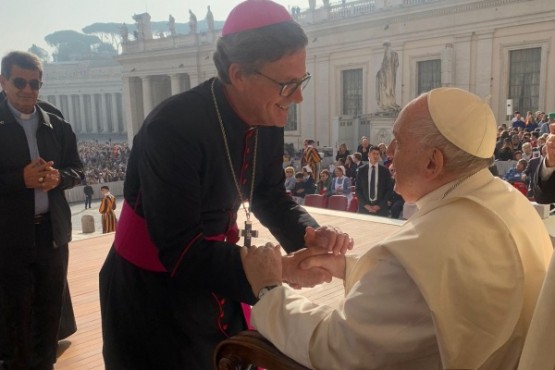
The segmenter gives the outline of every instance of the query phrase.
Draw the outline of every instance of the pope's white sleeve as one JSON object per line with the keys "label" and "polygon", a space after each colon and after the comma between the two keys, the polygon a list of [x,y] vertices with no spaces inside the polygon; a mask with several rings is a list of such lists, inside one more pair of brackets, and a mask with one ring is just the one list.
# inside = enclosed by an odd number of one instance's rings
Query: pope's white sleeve
{"label": "pope's white sleeve", "polygon": [[[386,364],[396,363],[429,357],[436,358],[438,351],[431,314],[417,287],[407,273],[390,254],[383,249],[372,256],[364,255],[353,270],[361,278],[351,286],[352,288],[338,310],[311,302],[288,287],[275,288],[253,307],[253,325],[281,351],[305,366],[320,369],[370,369],[379,368]],[[362,275],[360,269],[365,266],[369,267]]]}

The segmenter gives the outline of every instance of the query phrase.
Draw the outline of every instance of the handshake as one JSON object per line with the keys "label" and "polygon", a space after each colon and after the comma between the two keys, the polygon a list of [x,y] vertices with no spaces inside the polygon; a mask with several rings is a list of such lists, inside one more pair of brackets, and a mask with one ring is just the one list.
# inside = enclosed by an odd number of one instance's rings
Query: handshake
{"label": "handshake", "polygon": [[254,293],[256,297],[261,289],[267,286],[280,285],[284,282],[296,289],[315,286],[324,282],[330,282],[333,277],[344,279],[345,275],[345,253],[353,247],[353,240],[348,235],[333,227],[326,226],[315,229],[307,226],[305,234],[305,248],[287,255],[282,255],[280,246],[269,243],[260,247],[242,248],[241,257],[244,271]]}

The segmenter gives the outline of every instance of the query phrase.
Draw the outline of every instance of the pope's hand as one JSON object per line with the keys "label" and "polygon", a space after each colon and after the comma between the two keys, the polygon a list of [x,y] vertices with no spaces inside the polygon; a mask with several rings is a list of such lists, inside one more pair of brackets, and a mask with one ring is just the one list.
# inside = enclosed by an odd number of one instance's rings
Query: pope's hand
{"label": "pope's hand", "polygon": [[328,254],[328,252],[321,248],[306,248],[282,257],[282,279],[292,287],[297,289],[305,287],[311,287],[326,282],[330,282],[332,278],[331,273],[325,269],[317,267],[301,269],[300,265],[302,261],[311,256],[322,254]]}
{"label": "pope's hand", "polygon": [[322,254],[314,254],[304,259],[300,262],[299,267],[304,270],[309,271],[316,269],[324,269],[330,273],[332,276],[345,280],[346,260],[344,255]]}
{"label": "pope's hand", "polygon": [[306,228],[304,238],[306,247],[311,248],[321,248],[336,255],[344,255],[349,250],[353,248],[354,243],[352,238],[350,238],[348,234],[342,232],[337,228],[330,226],[324,226],[316,229],[309,227]]}

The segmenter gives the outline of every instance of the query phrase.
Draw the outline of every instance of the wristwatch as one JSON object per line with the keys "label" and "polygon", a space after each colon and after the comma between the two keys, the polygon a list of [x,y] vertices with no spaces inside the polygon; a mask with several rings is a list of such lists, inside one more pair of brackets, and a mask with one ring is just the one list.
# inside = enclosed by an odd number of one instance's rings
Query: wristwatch
{"label": "wristwatch", "polygon": [[271,286],[266,286],[259,290],[261,291],[258,292],[257,299],[259,300],[267,293],[273,289],[281,285],[269,285]]}

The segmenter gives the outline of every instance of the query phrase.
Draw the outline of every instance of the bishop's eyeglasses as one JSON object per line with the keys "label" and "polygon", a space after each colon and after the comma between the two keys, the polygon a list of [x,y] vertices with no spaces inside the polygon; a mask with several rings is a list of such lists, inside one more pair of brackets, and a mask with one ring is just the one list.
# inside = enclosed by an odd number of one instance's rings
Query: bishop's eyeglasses
{"label": "bishop's eyeglasses", "polygon": [[280,86],[280,90],[279,95],[285,97],[289,97],[293,95],[297,90],[300,87],[302,91],[311,79],[311,75],[308,71],[301,79],[297,79],[286,82],[280,82],[256,70],[255,73],[262,76]]}

